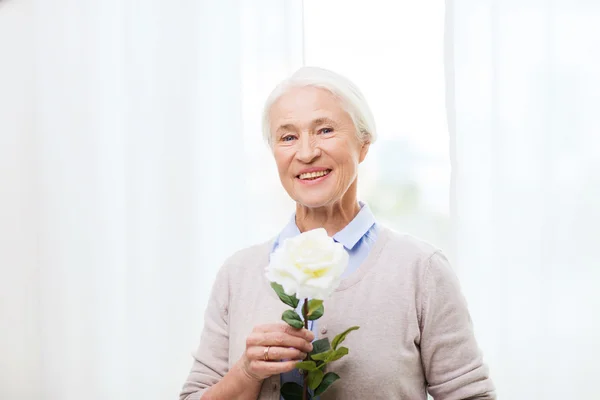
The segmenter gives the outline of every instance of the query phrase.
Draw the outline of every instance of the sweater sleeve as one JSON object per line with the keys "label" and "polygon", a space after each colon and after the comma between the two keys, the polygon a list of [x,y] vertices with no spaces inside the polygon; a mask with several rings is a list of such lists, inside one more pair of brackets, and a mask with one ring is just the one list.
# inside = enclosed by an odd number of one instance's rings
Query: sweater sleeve
{"label": "sweater sleeve", "polygon": [[436,251],[426,262],[423,277],[423,286],[421,318],[421,358],[428,385],[428,391],[435,400],[471,400],[496,399],[495,389],[475,339],[470,316],[456,276],[444,255]]}
{"label": "sweater sleeve", "polygon": [[212,289],[204,319],[204,327],[201,335],[199,347],[193,356],[194,360],[190,373],[180,393],[180,400],[200,400],[207,389],[220,381],[228,371],[229,343],[228,311],[229,293],[229,284],[225,266],[220,269]]}

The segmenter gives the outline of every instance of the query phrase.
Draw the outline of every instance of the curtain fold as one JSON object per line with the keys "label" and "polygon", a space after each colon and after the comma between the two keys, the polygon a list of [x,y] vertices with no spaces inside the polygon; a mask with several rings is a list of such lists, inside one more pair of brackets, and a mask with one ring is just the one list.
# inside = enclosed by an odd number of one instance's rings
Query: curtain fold
{"label": "curtain fold", "polygon": [[453,220],[458,271],[473,314],[476,331],[502,399],[569,399],[598,397],[593,386],[600,346],[595,338],[600,337],[600,298],[597,293],[600,275],[598,246],[600,242],[600,115],[597,111],[600,104],[600,52],[600,6],[595,2],[553,0],[447,1],[447,82],[453,155]]}
{"label": "curtain fold", "polygon": [[[3,94],[1,146],[3,196],[0,200],[2,249],[0,255],[3,321],[0,368],[0,397],[15,399],[162,399],[176,397],[191,364],[191,354],[199,340],[203,313],[215,272],[227,256],[244,245],[269,238],[255,231],[249,210],[257,195],[249,190],[244,172],[253,159],[254,149],[263,146],[260,126],[244,120],[254,95],[244,91],[244,78],[269,73],[253,84],[263,93],[302,64],[301,2],[255,1],[117,1],[89,2],[24,0],[0,5],[0,45],[8,51],[0,79],[11,92]],[[258,32],[248,27],[265,21],[269,31]],[[257,48],[249,50],[245,44],[253,43]]]}

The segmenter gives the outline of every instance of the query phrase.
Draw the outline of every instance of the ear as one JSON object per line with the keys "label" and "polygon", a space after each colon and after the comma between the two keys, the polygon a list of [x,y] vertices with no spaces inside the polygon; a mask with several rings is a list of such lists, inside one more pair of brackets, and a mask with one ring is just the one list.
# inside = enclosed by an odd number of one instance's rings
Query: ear
{"label": "ear", "polygon": [[370,146],[370,142],[368,141],[366,141],[362,144],[359,157],[359,163],[362,163],[366,157],[367,154]]}

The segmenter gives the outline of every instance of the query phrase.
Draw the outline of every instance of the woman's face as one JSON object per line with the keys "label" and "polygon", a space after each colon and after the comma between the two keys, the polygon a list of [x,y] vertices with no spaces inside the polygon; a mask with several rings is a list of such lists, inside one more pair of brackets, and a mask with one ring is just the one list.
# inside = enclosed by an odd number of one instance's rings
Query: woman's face
{"label": "woman's face", "polygon": [[327,90],[313,87],[291,88],[274,103],[270,111],[270,126],[273,137],[273,151],[282,185],[293,200],[302,205],[312,208],[327,206],[340,201],[348,190],[356,181],[359,163],[363,161],[368,151],[369,143],[363,143],[357,138],[355,126],[350,116],[342,107],[339,100]]}

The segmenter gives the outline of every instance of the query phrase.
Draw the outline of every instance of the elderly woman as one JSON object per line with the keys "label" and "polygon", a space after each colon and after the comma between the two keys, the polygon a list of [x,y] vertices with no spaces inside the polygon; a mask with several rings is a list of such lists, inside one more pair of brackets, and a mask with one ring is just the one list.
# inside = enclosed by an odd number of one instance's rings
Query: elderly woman
{"label": "elderly woman", "polygon": [[[426,399],[428,391],[435,400],[496,399],[494,388],[474,337],[469,314],[456,277],[443,254],[437,249],[408,235],[401,235],[378,223],[367,205],[357,200],[357,170],[376,138],[374,119],[363,96],[352,82],[328,70],[304,67],[280,84],[269,97],[264,108],[263,131],[273,153],[282,185],[296,204],[296,212],[277,237],[267,242],[236,252],[220,269],[206,310],[204,327],[192,369],[180,395],[180,400],[280,399],[280,387],[284,382],[299,379],[295,364],[311,351],[313,340],[344,331],[350,325],[360,325],[361,329],[346,338],[351,354],[335,362],[332,367],[342,378],[321,396],[321,400],[334,399]],[[349,262],[339,286],[325,305],[327,313],[309,329],[295,329],[279,320],[285,307],[271,289],[264,274],[270,255],[284,240],[316,228],[322,228],[349,253]]]}

